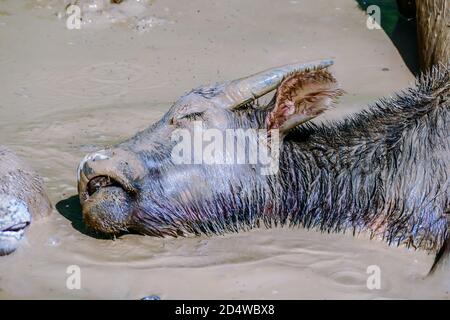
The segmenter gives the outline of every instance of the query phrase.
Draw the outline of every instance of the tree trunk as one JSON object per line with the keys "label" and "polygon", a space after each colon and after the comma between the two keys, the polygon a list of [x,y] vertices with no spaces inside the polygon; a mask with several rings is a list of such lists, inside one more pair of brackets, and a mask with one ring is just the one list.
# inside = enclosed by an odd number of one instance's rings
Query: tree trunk
{"label": "tree trunk", "polygon": [[450,61],[450,1],[446,0],[420,0],[416,1],[417,13],[417,25],[419,52],[420,64],[423,71],[428,70],[431,66],[440,62],[446,64]]}

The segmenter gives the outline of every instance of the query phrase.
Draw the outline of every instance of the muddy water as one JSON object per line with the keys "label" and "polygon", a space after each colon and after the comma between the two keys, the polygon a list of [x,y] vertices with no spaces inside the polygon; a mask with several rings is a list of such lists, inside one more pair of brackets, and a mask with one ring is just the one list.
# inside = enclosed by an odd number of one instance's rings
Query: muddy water
{"label": "muddy water", "polygon": [[[55,209],[49,218],[35,222],[21,248],[14,254],[0,259],[0,298],[100,298],[136,299],[151,294],[160,295],[163,299],[210,298],[449,298],[450,277],[447,271],[425,278],[433,258],[424,253],[389,247],[383,243],[349,235],[332,235],[298,229],[265,229],[210,238],[158,239],[133,235],[128,235],[114,241],[93,238],[85,233],[76,196],[75,167],[85,153],[125,139],[159,118],[176,98],[186,91],[201,84],[239,77],[273,66],[303,60],[331,57],[337,62],[333,70],[348,94],[327,119],[337,118],[361,108],[376,97],[389,94],[408,85],[414,79],[382,30],[367,30],[364,15],[352,0],[250,1],[219,1],[193,0],[186,3],[172,0],[149,2],[148,16],[168,23],[150,25],[145,31],[134,29],[128,23],[102,24],[101,28],[83,27],[79,30],[68,30],[53,1],[30,1],[4,0],[0,3],[0,143],[9,146],[30,162],[43,177]],[[70,290],[66,288],[67,268],[70,264],[81,267],[81,290]],[[367,288],[367,267],[377,265],[381,272],[381,288],[373,290]]]}

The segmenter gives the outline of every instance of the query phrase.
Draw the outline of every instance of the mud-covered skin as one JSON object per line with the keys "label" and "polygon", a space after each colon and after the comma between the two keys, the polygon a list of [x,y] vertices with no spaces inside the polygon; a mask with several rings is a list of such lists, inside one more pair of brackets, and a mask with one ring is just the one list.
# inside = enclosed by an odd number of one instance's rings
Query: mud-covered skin
{"label": "mud-covered skin", "polygon": [[25,233],[26,228],[28,227],[32,220],[48,215],[51,210],[51,205],[44,190],[42,179],[38,177],[33,170],[10,150],[4,147],[0,146],[0,255],[5,255],[14,251],[18,246]]}
{"label": "mud-covered skin", "polygon": [[[114,234],[130,231],[157,236],[193,234],[219,234],[244,230],[262,225],[271,226],[279,225],[302,226],[328,232],[368,232],[372,237],[382,239],[391,244],[423,249],[434,253],[443,252],[445,243],[449,241],[450,177],[450,74],[448,66],[442,66],[419,78],[415,87],[398,94],[393,98],[380,100],[367,110],[341,121],[318,126],[304,123],[329,108],[328,103],[340,94],[331,75],[320,77],[322,66],[305,71],[298,66],[287,66],[236,81],[193,90],[175,103],[162,119],[134,137],[112,148],[88,155],[81,163],[79,169],[79,192],[86,224],[94,230]],[[194,120],[202,120],[206,128],[267,128],[272,125],[281,130],[282,141],[278,174],[266,177],[258,173],[258,165],[175,165],[170,158],[174,143],[169,139],[176,128],[191,128]],[[266,106],[259,106],[254,99],[278,88],[275,99]]]}
{"label": "mud-covered skin", "polygon": [[15,198],[0,194],[0,256],[9,254],[17,248],[24,235],[26,229],[31,222],[31,215],[25,203]]}
{"label": "mud-covered skin", "polygon": [[[264,125],[263,113],[244,110],[245,101],[251,101],[255,94],[261,95],[275,89],[285,74],[300,69],[331,65],[330,60],[278,68],[238,81],[195,89],[178,100],[162,119],[131,139],[113,148],[92,153],[84,158],[79,167],[79,191],[85,223],[94,230],[115,234],[131,231],[158,236],[208,232],[223,232],[229,229],[231,225],[226,221],[231,218],[238,224],[240,219],[235,219],[234,214],[240,211],[239,207],[234,208],[228,207],[236,205],[265,206],[259,197],[267,194],[263,191],[256,193],[254,189],[264,189],[270,187],[262,176],[252,166],[244,165],[239,166],[174,164],[171,159],[171,153],[176,142],[170,139],[176,129],[186,129],[192,131],[194,121],[202,121],[204,128],[214,128],[221,130],[232,128],[258,128]],[[256,198],[249,203],[227,200],[234,192],[230,187],[241,190],[241,196],[245,199]],[[113,183],[106,183],[106,176]],[[246,88],[236,92],[241,86]]]}

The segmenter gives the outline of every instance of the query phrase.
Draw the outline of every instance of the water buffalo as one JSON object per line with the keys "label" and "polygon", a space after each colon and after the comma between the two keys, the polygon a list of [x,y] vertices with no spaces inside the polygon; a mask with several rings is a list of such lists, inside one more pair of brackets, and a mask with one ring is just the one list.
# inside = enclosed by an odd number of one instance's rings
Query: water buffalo
{"label": "water buffalo", "polygon": [[[180,98],[160,120],[130,139],[113,147],[87,155],[79,165],[78,188],[85,224],[98,232],[115,235],[128,232],[157,236],[195,234],[219,234],[248,229],[260,226],[301,226],[328,232],[367,232],[374,238],[384,239],[390,244],[423,249],[443,255],[449,238],[450,194],[450,147],[449,66],[440,66],[421,76],[415,86],[390,98],[381,99],[366,110],[341,121],[319,125],[308,122],[332,106],[343,92],[327,68],[333,62],[325,61],[289,65],[268,70],[246,78],[195,89]],[[177,132],[183,130],[195,134],[195,127],[200,123],[203,130],[214,129],[216,133],[234,129],[266,130],[266,145],[277,136],[279,140],[279,169],[271,174],[262,174],[263,163],[206,163],[201,161],[183,162],[174,161],[174,151],[181,140]],[[269,104],[259,105],[258,98],[275,90],[276,94]],[[199,147],[205,150],[209,145],[202,140]],[[249,140],[257,138],[251,134]]]}
{"label": "water buffalo", "polygon": [[30,167],[19,158],[10,150],[4,147],[0,146],[0,256],[8,254],[16,250],[25,233],[25,230],[34,218],[47,215],[51,209],[51,205],[44,190],[42,181]]}

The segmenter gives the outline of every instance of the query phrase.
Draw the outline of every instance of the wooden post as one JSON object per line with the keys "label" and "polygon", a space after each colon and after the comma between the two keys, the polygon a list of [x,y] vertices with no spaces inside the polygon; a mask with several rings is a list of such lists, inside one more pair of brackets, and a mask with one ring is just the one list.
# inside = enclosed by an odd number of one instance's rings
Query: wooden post
{"label": "wooden post", "polygon": [[433,65],[440,62],[446,64],[450,61],[450,0],[418,0],[416,3],[416,10],[419,53],[421,68],[424,71],[428,69]]}

